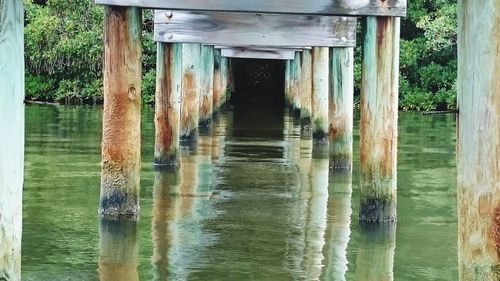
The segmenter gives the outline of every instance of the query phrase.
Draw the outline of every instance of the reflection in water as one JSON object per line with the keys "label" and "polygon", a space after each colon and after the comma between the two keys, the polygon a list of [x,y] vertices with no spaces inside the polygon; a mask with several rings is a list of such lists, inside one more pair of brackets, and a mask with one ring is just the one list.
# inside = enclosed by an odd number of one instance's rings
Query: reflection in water
{"label": "reflection in water", "polygon": [[361,239],[358,252],[356,264],[357,268],[356,276],[358,281],[390,281],[394,280],[393,274],[394,258],[396,242],[396,223],[392,224],[361,224]]}
{"label": "reflection in water", "polygon": [[129,281],[139,280],[138,265],[138,252],[137,229],[137,222],[129,220],[114,220],[100,219],[100,240],[99,275],[100,281],[116,281],[131,280]]}
{"label": "reflection in water", "polygon": [[324,268],[321,280],[339,280],[346,281],[345,275],[348,269],[347,248],[350,238],[351,231],[350,227],[352,210],[351,205],[352,183],[352,171],[339,171],[333,172],[330,176],[330,185],[328,189],[328,223],[325,238],[326,243],[323,249],[324,257],[325,255]]}

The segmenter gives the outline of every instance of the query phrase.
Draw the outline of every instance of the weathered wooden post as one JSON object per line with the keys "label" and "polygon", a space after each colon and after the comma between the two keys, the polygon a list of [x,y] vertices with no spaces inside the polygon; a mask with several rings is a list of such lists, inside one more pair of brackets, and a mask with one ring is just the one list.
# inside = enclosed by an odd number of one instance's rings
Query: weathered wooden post
{"label": "weathered wooden post", "polygon": [[202,69],[200,57],[201,55],[201,44],[184,43],[182,49],[182,66],[183,70],[182,85],[181,117],[181,138],[185,140],[196,140],[198,130],[199,116],[199,108],[200,88],[199,77],[202,73]]}
{"label": "weathered wooden post", "polygon": [[396,17],[369,17],[364,19],[364,38],[362,72],[361,107],[360,141],[361,145],[361,174],[360,187],[361,193],[360,222],[396,222],[396,201],[397,145],[397,137],[399,61],[399,47],[400,19]]}
{"label": "weathered wooden post", "polygon": [[200,97],[200,126],[205,127],[211,126],[213,107],[214,78],[214,51],[213,46],[202,46],[201,55],[201,66],[202,70],[200,73],[201,88]]}
{"label": "weathered wooden post", "polygon": [[105,218],[100,220],[100,243],[99,270],[99,280],[107,281],[124,280],[130,280],[132,281],[139,280],[138,264],[138,253],[137,222],[129,220],[109,220]]}
{"label": "weathered wooden post", "polygon": [[221,104],[222,91],[221,76],[221,60],[222,58],[220,49],[215,49],[214,52],[214,64],[213,85],[213,110],[214,112],[218,112],[220,108]]}
{"label": "weathered wooden post", "polygon": [[0,0],[0,7],[0,130],[2,134],[0,141],[0,280],[7,280],[11,281],[21,280],[21,251],[22,219],[22,200],[24,157],[24,68],[23,5],[21,0]]}
{"label": "weathered wooden post", "polygon": [[356,281],[393,281],[394,279],[393,269],[394,265],[394,259],[396,244],[396,224],[361,224],[361,235],[356,263]]}
{"label": "weathered wooden post", "polygon": [[104,28],[104,100],[103,123],[101,192],[99,213],[103,216],[137,216],[139,209],[141,132],[140,128],[141,114],[141,101],[142,55],[141,41],[142,23],[142,12],[140,8],[130,7],[106,6]]}
{"label": "weathered wooden post", "polygon": [[329,139],[330,161],[330,167],[334,169],[352,169],[353,141],[353,103],[354,81],[354,48],[330,48],[330,86],[329,109]]}
{"label": "weathered wooden post", "polygon": [[323,248],[323,254],[325,258],[324,262],[325,266],[320,280],[346,280],[346,273],[348,269],[347,248],[350,240],[351,230],[351,219],[352,209],[351,205],[352,183],[352,171],[343,171],[330,173],[330,179],[328,189],[328,223],[325,235],[325,245]]}
{"label": "weathered wooden post", "polygon": [[328,129],[328,113],[329,107],[328,103],[329,87],[329,47],[313,47],[312,52],[312,75],[313,79],[312,86],[312,132],[315,143],[327,143]]}
{"label": "weathered wooden post", "polygon": [[301,129],[301,134],[304,136],[309,136],[312,131],[311,129],[312,99],[312,58],[311,51],[305,48],[301,53],[301,89],[300,93],[301,97],[301,107],[300,111]]}
{"label": "weathered wooden post", "polygon": [[284,83],[284,87],[285,101],[287,106],[291,107],[292,103],[291,94],[291,73],[292,61],[290,60],[286,60],[285,63],[285,70],[284,79],[285,79]]}
{"label": "weathered wooden post", "polygon": [[220,104],[221,106],[226,103],[229,98],[228,94],[229,94],[228,90],[229,74],[229,58],[225,57],[221,57],[220,65],[221,81],[220,79],[221,87],[221,99]]}
{"label": "weathered wooden post", "polygon": [[459,228],[458,241],[459,275],[461,281],[481,281],[500,280],[500,129],[500,2],[496,0],[473,1],[469,0],[458,0],[458,103],[459,110],[457,156],[458,182],[458,220]]}
{"label": "weathered wooden post", "polygon": [[300,52],[295,52],[295,58],[292,62],[291,67],[291,92],[292,110],[293,116],[300,117],[301,101],[301,74],[302,76],[301,69],[301,61]]}
{"label": "weathered wooden post", "polygon": [[157,167],[168,166],[174,166],[179,164],[180,150],[179,144],[180,132],[181,97],[182,83],[182,45],[179,43],[163,43],[159,42],[157,45],[157,65],[156,88],[155,111],[155,125],[156,131],[154,157],[154,162]]}

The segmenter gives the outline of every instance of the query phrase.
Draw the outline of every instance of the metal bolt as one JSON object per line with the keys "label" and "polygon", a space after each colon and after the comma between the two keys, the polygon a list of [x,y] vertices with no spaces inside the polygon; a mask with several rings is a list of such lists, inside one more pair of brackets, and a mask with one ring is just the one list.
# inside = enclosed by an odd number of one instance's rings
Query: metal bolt
{"label": "metal bolt", "polygon": [[167,37],[168,39],[172,39],[173,38],[173,34],[169,34]]}
{"label": "metal bolt", "polygon": [[340,17],[341,21],[345,22],[346,20],[347,22],[347,17],[341,17],[341,19]]}
{"label": "metal bolt", "polygon": [[172,19],[173,13],[171,11],[167,11],[166,13],[166,17],[170,19],[171,17]]}
{"label": "metal bolt", "polygon": [[343,43],[347,42],[347,38],[345,37],[341,37],[340,39]]}

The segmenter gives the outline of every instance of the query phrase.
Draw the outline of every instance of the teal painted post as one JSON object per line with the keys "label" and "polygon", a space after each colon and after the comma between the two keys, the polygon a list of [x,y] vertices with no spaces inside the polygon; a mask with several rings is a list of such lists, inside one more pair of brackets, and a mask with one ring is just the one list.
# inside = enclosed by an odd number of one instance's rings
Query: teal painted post
{"label": "teal painted post", "polygon": [[214,50],[213,46],[202,46],[201,55],[201,65],[200,78],[201,84],[200,91],[200,120],[199,124],[203,127],[210,127],[212,122],[213,104],[214,80]]}
{"label": "teal painted post", "polygon": [[458,237],[459,281],[481,281],[500,280],[500,87],[500,1],[496,0],[458,0],[458,78],[457,82],[459,115],[457,135]]}
{"label": "teal painted post", "polygon": [[214,112],[218,112],[220,108],[221,104],[222,91],[221,76],[221,60],[222,58],[220,49],[215,49],[214,52],[214,64],[213,85],[213,110]]}
{"label": "teal painted post", "polygon": [[354,82],[354,48],[330,48],[330,85],[329,108],[329,139],[330,161],[330,167],[337,170],[349,170],[352,168],[353,146],[353,104]]}
{"label": "teal painted post", "polygon": [[329,47],[313,47],[312,54],[312,68],[313,66],[312,75],[313,79],[312,86],[312,132],[315,143],[328,143],[328,116],[329,106],[328,102],[329,88]]}
{"label": "teal painted post", "polygon": [[154,162],[156,167],[174,166],[179,164],[180,150],[179,144],[180,134],[181,90],[182,92],[182,44],[178,43],[165,43],[157,42],[157,62],[156,85],[155,110],[155,139]]}
{"label": "teal painted post", "polygon": [[0,139],[0,280],[16,281],[21,279],[22,194],[23,184],[24,152],[24,59],[23,16],[23,5],[21,0],[0,0],[0,7],[0,127],[2,133]]}
{"label": "teal painted post", "polygon": [[200,81],[200,76],[202,72],[201,59],[200,61],[201,51],[201,44],[184,43],[182,49],[182,66],[183,70],[181,112],[181,137],[185,140],[196,140],[198,131],[199,117]]}
{"label": "teal painted post", "polygon": [[225,104],[228,101],[230,92],[228,92],[229,80],[229,58],[225,57],[221,57],[220,67],[221,87],[221,106]]}
{"label": "teal painted post", "polygon": [[393,17],[367,17],[364,21],[364,37],[362,71],[360,141],[361,166],[360,193],[361,202],[360,211],[360,222],[368,222],[383,223],[396,221],[396,204],[397,200],[396,187],[397,164],[398,108],[400,19]]}
{"label": "teal painted post", "polygon": [[139,203],[141,154],[141,91],[142,69],[142,46],[141,42],[142,26],[142,11],[138,8],[110,6],[106,6],[104,22],[104,98],[103,121],[101,191],[99,213],[103,216],[122,216],[135,218],[139,212]]}

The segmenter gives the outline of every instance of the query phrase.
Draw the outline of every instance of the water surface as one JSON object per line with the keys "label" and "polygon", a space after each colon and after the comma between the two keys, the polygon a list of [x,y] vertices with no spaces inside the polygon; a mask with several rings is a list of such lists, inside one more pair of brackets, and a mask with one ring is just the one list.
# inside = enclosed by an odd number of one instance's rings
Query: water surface
{"label": "water surface", "polygon": [[89,107],[27,106],[26,111],[26,163],[24,195],[22,266],[23,280],[364,280],[431,280],[457,280],[455,146],[455,118],[451,116],[423,116],[417,113],[400,113],[398,169],[398,223],[396,228],[372,228],[360,227],[357,216],[359,208],[359,136],[355,128],[355,160],[353,174],[329,172],[327,156],[314,152],[311,140],[301,140],[299,128],[284,110],[227,111],[220,115],[211,130],[200,132],[197,145],[183,145],[181,167],[176,171],[154,172],[152,165],[154,137],[153,111],[146,108],[143,112],[141,195],[141,215],[138,223],[100,221],[97,215],[100,179],[101,109]]}

